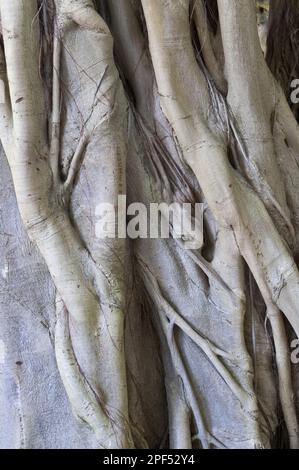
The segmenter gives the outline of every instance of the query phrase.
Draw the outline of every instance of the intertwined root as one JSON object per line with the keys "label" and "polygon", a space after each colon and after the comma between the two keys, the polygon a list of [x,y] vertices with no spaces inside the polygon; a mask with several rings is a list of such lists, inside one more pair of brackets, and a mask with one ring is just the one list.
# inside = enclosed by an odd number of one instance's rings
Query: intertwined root
{"label": "intertwined root", "polygon": [[[296,300],[298,295],[299,273],[291,252],[286,243],[294,244],[294,230],[286,200],[285,182],[281,179],[276,154],[283,149],[276,149],[271,126],[271,117],[276,115],[277,100],[273,103],[272,95],[278,92],[280,103],[283,98],[266,68],[258,40],[253,3],[219,0],[218,5],[225,60],[225,68],[228,85],[228,102],[238,125],[237,131],[234,123],[223,128],[223,124],[210,108],[210,91],[220,103],[217,109],[221,111],[222,100],[204,70],[198,70],[191,44],[189,21],[189,1],[165,2],[154,1],[150,3],[144,0],[143,5],[149,36],[150,49],[163,111],[174,131],[180,145],[185,160],[193,170],[205,195],[208,204],[220,227],[233,232],[239,256],[244,258],[255,278],[269,311],[276,348],[281,398],[292,446],[298,447],[298,426],[295,414],[289,364],[286,359],[287,341],[279,310],[285,314],[298,336],[299,332],[299,318]],[[238,157],[244,175],[254,188],[253,190],[240,174],[232,168],[227,156],[227,136],[232,129],[237,145]],[[182,75],[186,80],[188,86],[181,88]],[[229,111],[222,107],[230,121]],[[296,126],[290,117],[290,128]],[[243,35],[239,38],[239,30],[245,31]],[[245,52],[250,40],[250,50]],[[223,246],[224,251],[233,249]]]}
{"label": "intertwined root", "polygon": [[[117,191],[125,186],[125,159],[123,142],[114,146],[113,139],[122,138],[125,108],[120,92],[119,80],[112,59],[112,38],[104,22],[94,9],[91,2],[81,1],[57,1],[54,33],[52,133],[48,143],[47,126],[43,95],[43,85],[39,71],[39,26],[37,4],[34,0],[29,0],[20,7],[19,1],[2,1],[0,7],[6,65],[10,96],[5,103],[13,117],[9,122],[13,136],[8,140],[4,121],[1,136],[9,160],[21,216],[29,236],[39,249],[47,265],[62,303],[59,307],[55,333],[55,345],[58,367],[75,415],[92,429],[100,447],[133,447],[129,424],[124,348],[124,285],[118,281],[124,255],[123,242],[114,247],[118,252],[118,262],[111,253],[113,247],[102,246],[100,254],[93,252],[94,244],[87,239],[82,240],[82,232],[75,227],[70,213],[69,200],[83,155],[99,136],[106,133],[107,122],[116,124],[111,126],[109,138],[104,141],[110,148],[111,171],[116,178],[111,180],[110,199],[115,204]],[[69,164],[68,175],[64,183],[60,174],[58,158],[63,159],[63,138],[71,136],[79,143]],[[62,82],[66,87],[69,80],[68,91],[71,95],[72,106],[77,108],[82,127],[76,135],[61,107],[67,104],[67,96],[62,99]],[[115,373],[100,377],[108,355],[115,366]],[[82,38],[82,51],[73,41]],[[84,56],[86,43],[89,47],[89,54]],[[103,186],[101,181],[97,188],[101,191]],[[82,83],[78,89],[76,80]],[[108,66],[111,72],[106,76]]]}
{"label": "intertwined root", "polygon": [[[137,2],[110,0],[56,0],[50,49],[53,53],[51,85],[52,111],[49,124],[45,107],[45,84],[40,73],[40,38],[39,11],[35,0],[26,0],[20,9],[18,0],[2,0],[0,8],[4,53],[0,47],[0,136],[10,165],[20,212],[30,238],[38,247],[47,265],[58,293],[55,347],[58,367],[75,416],[90,427],[100,447],[148,446],[141,426],[133,430],[132,416],[141,416],[144,383],[135,378],[138,399],[129,401],[124,339],[125,318],[132,308],[127,298],[128,290],[141,311],[141,304],[156,319],[165,376],[169,418],[169,443],[175,447],[269,447],[277,422],[275,397],[269,401],[265,391],[272,383],[259,387],[257,375],[267,381],[267,363],[256,364],[264,351],[255,344],[254,320],[266,310],[274,341],[280,399],[291,447],[299,448],[299,432],[294,401],[288,341],[283,314],[299,337],[299,273],[294,257],[298,250],[299,199],[295,190],[299,181],[298,159],[299,145],[298,128],[281,90],[266,66],[258,40],[254,4],[251,0],[218,0],[219,21],[211,28],[205,2],[186,0],[144,0]],[[117,208],[117,196],[128,191],[129,201],[158,202],[179,200],[205,203],[205,247],[195,253],[184,250],[183,243],[173,240],[135,241],[129,249],[123,239],[100,243],[94,239],[95,205],[103,200]],[[86,189],[80,178],[83,160],[94,183],[88,193],[88,208],[82,206],[83,216],[74,217],[73,209]],[[258,308],[245,283],[253,277],[263,302]],[[141,297],[135,291],[128,265],[140,283]],[[111,32],[103,18],[96,12],[95,3],[110,22]],[[115,40],[115,52],[119,73],[114,62],[112,36]],[[247,328],[250,321],[253,334],[249,342]],[[130,342],[136,332],[126,332]]]}

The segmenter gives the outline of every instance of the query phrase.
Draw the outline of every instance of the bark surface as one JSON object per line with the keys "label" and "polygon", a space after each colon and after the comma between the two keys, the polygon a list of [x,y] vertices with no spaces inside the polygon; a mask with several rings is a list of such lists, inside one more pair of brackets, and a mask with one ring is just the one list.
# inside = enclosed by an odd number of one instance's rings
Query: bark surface
{"label": "bark surface", "polygon": [[[1,188],[0,193],[0,277],[1,309],[0,360],[1,376],[0,399],[4,425],[0,427],[0,446],[12,448],[254,448],[299,447],[298,408],[298,366],[291,363],[291,342],[299,336],[299,273],[298,269],[299,197],[299,133],[295,107],[290,108],[288,88],[299,67],[292,52],[297,38],[287,31],[295,1],[286,7],[278,0],[271,3],[266,59],[260,44],[254,0],[48,0],[1,0],[0,89]],[[127,204],[143,203],[148,210],[151,203],[203,203],[203,243],[200,249],[187,249],[188,232],[180,238],[97,238],[98,204],[107,202],[118,212],[120,195],[127,196]],[[283,29],[283,47],[288,51],[286,64],[275,40],[277,21]],[[116,219],[110,229],[119,230]],[[13,419],[7,408],[13,403]]]}

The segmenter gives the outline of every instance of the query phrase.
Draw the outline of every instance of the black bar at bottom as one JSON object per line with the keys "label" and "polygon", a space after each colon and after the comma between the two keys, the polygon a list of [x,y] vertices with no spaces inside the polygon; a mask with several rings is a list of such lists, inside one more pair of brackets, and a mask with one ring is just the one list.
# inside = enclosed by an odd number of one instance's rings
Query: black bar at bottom
{"label": "black bar at bottom", "polygon": [[184,465],[196,467],[207,468],[211,465],[219,465],[219,470],[221,470],[227,466],[231,467],[235,464],[242,468],[247,467],[255,470],[252,465],[259,464],[264,464],[268,467],[273,462],[276,466],[280,464],[287,465],[288,458],[292,459],[297,456],[296,451],[286,450],[176,450],[64,450],[0,450],[0,460],[2,465],[7,462],[8,464],[18,463],[22,465],[29,464],[34,468],[34,464],[40,465],[67,464],[73,464],[81,466],[93,465],[89,469],[108,466],[121,466],[127,468],[134,468],[142,466],[146,466],[150,468],[157,465],[167,466],[172,465]]}

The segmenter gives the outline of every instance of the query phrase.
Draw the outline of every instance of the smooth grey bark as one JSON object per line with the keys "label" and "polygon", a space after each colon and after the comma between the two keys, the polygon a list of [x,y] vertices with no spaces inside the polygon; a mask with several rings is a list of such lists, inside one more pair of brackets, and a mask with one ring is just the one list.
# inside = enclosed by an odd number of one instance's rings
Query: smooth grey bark
{"label": "smooth grey bark", "polygon": [[[3,337],[0,344],[1,390],[1,408],[11,403],[15,418],[5,417],[9,431],[0,432],[1,447],[207,447],[232,448],[276,447],[279,424],[283,417],[291,447],[299,446],[293,379],[297,370],[289,364],[290,327],[285,328],[284,314],[298,335],[299,325],[297,302],[298,280],[297,253],[298,197],[291,185],[298,180],[298,129],[280,89],[269,72],[259,46],[253,1],[218,0],[219,17],[218,34],[209,26],[203,2],[152,0],[98,0],[98,14],[89,0],[57,1],[53,24],[46,8],[55,35],[48,37],[43,59],[54,67],[49,94],[39,76],[37,1],[28,0],[27,7],[16,12],[16,0],[1,3],[2,24],[13,26],[23,37],[4,31],[4,58],[0,72],[11,98],[2,101],[1,137],[11,171],[2,154],[1,281]],[[198,251],[185,250],[181,239],[100,242],[95,236],[96,206],[101,201],[116,204],[117,194],[127,194],[128,203],[204,202],[204,246]],[[40,181],[28,167],[32,157],[38,160],[42,149]],[[33,99],[30,80],[36,83],[39,101]],[[45,101],[52,95],[50,119],[45,111]],[[34,23],[35,46],[30,50],[31,32]],[[208,37],[200,55],[197,48]],[[14,189],[23,223],[19,219]],[[50,124],[50,140],[45,129]],[[25,163],[25,176],[19,177]]]}

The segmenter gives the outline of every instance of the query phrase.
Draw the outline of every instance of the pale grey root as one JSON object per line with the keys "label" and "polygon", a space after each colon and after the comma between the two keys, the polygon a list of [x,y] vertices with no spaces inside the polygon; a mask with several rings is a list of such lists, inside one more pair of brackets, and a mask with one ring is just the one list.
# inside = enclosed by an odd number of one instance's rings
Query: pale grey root
{"label": "pale grey root", "polygon": [[[291,361],[291,340],[299,336],[299,285],[298,256],[299,204],[299,128],[280,86],[267,66],[259,39],[254,1],[248,0],[62,0],[37,1],[1,0],[0,91],[1,186],[0,191],[0,405],[2,413],[0,448],[299,448],[298,411],[298,369]],[[97,204],[108,201],[116,210],[120,193],[131,203],[204,203],[204,244],[200,250],[187,250],[182,239],[100,239],[96,238]]]}

